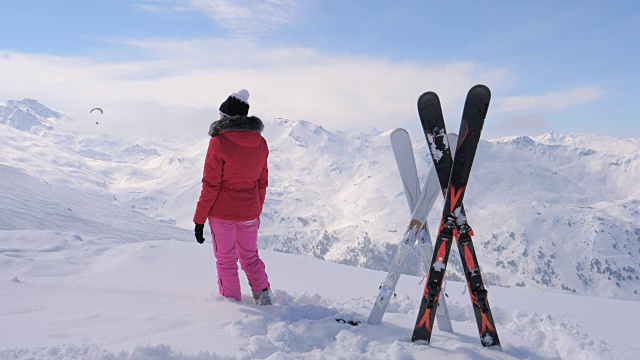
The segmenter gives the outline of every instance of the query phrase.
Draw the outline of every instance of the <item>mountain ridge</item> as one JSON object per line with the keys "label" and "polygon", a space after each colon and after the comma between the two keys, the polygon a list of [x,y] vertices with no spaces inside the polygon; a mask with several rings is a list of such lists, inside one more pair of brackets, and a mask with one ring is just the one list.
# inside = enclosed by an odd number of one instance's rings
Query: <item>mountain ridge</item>
{"label": "mountain ridge", "polygon": [[[640,170],[640,142],[635,139],[622,140],[598,135],[549,133],[538,136],[521,136],[481,141],[465,201],[483,274],[489,284],[546,289],[640,301],[640,230],[635,220],[640,212],[640,190],[633,184]],[[266,119],[264,135],[270,146],[270,181],[259,241],[262,248],[314,257],[340,263],[386,271],[409,220],[404,197],[388,139],[390,130],[355,133],[332,131],[303,120]],[[57,124],[63,117],[37,119],[49,126],[36,131],[15,129],[3,131],[0,140],[5,156],[0,159],[0,164],[22,169],[53,186],[94,196],[171,224],[189,228],[199,190],[207,138],[187,146],[179,141],[140,138],[132,142],[98,134],[88,136],[57,129]],[[431,165],[422,133],[411,132],[420,179],[424,182]],[[454,252],[448,274],[450,279],[460,279],[462,275],[458,255]],[[442,202],[440,198],[429,218],[431,228],[436,229]],[[420,274],[417,256],[412,256],[407,273]],[[0,126],[12,126],[1,115]]]}

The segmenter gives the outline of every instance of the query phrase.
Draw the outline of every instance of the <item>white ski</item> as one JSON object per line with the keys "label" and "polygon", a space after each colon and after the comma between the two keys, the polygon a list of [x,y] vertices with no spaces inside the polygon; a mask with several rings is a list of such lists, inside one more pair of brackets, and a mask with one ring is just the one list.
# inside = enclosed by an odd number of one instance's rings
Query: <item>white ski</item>
{"label": "white ski", "polygon": [[[386,278],[380,286],[377,298],[368,319],[368,324],[376,324],[380,323],[402,272],[407,258],[417,240],[422,264],[426,267],[430,264],[433,250],[427,223],[428,214],[441,191],[438,179],[435,171],[430,171],[426,182],[421,192],[412,146],[409,136],[405,129],[396,129],[391,134],[391,142],[410,210],[412,214],[410,223],[401,241]],[[437,314],[439,328],[444,331],[453,332],[447,309],[443,290],[440,302],[441,311]]]}
{"label": "white ski", "polygon": [[394,130],[390,135],[390,139],[392,148],[407,200],[407,203],[409,207],[409,212],[413,212],[419,199],[421,192],[413,150],[410,138],[407,131],[399,128]]}

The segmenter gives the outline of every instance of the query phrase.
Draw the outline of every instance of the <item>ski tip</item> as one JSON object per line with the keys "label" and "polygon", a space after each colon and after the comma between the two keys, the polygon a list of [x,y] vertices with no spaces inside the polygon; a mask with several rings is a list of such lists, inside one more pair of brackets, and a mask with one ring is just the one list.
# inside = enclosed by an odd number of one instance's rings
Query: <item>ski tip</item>
{"label": "ski tip", "polygon": [[438,95],[433,91],[426,91],[428,92],[424,92],[420,97],[438,97]]}
{"label": "ski tip", "polygon": [[408,134],[407,130],[406,130],[403,128],[397,128],[393,130],[390,135],[393,136],[394,136],[394,134],[400,135],[401,134]]}
{"label": "ski tip", "polygon": [[474,86],[469,90],[469,94],[473,92],[482,92],[484,93],[490,97],[491,95],[491,90],[486,85],[482,84],[478,84]]}
{"label": "ski tip", "polygon": [[432,100],[439,102],[439,98],[437,94],[435,92],[431,91],[427,91],[420,95],[418,99],[418,104],[425,101]]}

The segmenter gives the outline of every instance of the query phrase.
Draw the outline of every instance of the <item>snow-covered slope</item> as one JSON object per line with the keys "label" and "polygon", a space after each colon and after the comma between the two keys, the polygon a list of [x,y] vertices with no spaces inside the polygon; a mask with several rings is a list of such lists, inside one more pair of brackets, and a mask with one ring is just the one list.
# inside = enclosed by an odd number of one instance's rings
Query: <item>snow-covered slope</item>
{"label": "snow-covered slope", "polygon": [[42,230],[65,231],[73,230],[89,235],[99,235],[104,238],[106,233],[114,236],[113,242],[127,242],[160,238],[173,239],[183,238],[189,231],[163,224],[142,214],[119,207],[110,202],[82,195],[71,191],[55,188],[26,174],[21,170],[4,165],[0,165],[0,197],[2,201],[0,221],[0,230]]}
{"label": "snow-covered slope", "polygon": [[[539,284],[570,291],[608,297],[620,297],[638,300],[640,289],[640,225],[638,221],[640,193],[632,184],[638,177],[640,168],[639,151],[626,155],[617,155],[591,149],[560,145],[545,145],[524,136],[507,141],[485,143],[479,152],[478,163],[490,167],[491,171],[477,171],[473,180],[476,185],[469,192],[468,204],[473,214],[477,237],[486,255],[494,260],[494,264],[483,264],[485,269],[492,266],[499,283],[521,286]],[[472,191],[481,186],[483,191]]]}
{"label": "snow-covered slope", "polygon": [[[0,256],[0,267],[8,275],[16,278],[25,275],[48,276],[57,276],[64,275],[58,271],[73,271],[84,266],[90,261],[90,257],[106,250],[106,245],[163,239],[185,239],[191,235],[189,231],[169,226],[141,214],[123,209],[109,202],[67,190],[54,188],[12,167],[0,165]],[[57,264],[61,262],[67,264],[61,268]]]}
{"label": "snow-covered slope", "polygon": [[[640,318],[640,303],[492,287],[489,292],[504,351],[485,349],[480,345],[467,294],[462,294],[463,283],[449,282],[448,304],[452,315],[454,334],[435,330],[431,345],[412,344],[410,339],[422,288],[416,277],[402,277],[398,287],[399,298],[393,300],[381,325],[361,324],[355,327],[335,322],[336,317],[356,321],[364,320],[375,296],[375,289],[384,273],[280,253],[262,251],[274,290],[275,307],[257,307],[245,299],[240,303],[223,299],[215,291],[215,274],[210,243],[199,245],[193,242],[167,241],[145,241],[136,243],[105,245],[90,252],[91,247],[58,249],[59,261],[47,263],[52,275],[12,275],[17,271],[0,268],[0,319],[0,359],[386,359],[635,359],[640,350],[634,329]],[[16,256],[26,245],[11,233],[0,232],[0,242],[15,248],[1,252],[0,257]],[[78,268],[63,260],[63,256],[78,257],[81,250],[87,260],[87,266]],[[32,261],[23,263],[22,273],[30,273],[44,255],[31,253]],[[62,235],[39,233],[44,241],[61,242]],[[242,280],[244,298],[250,298],[250,288]]]}
{"label": "snow-covered slope", "polygon": [[[617,276],[577,267],[592,258],[614,270],[625,264],[637,269],[637,238],[607,224],[631,231],[637,214],[637,199],[616,186],[627,186],[621,174],[634,174],[634,155],[582,154],[582,149],[519,138],[483,143],[478,155],[478,168],[471,182],[468,211],[475,229],[483,269],[494,282],[524,282],[524,288],[489,287],[490,298],[504,350],[482,348],[463,282],[447,282],[448,303],[455,333],[435,331],[430,347],[409,342],[423,288],[416,276],[402,276],[382,325],[373,326],[363,323],[354,327],[336,322],[337,318],[356,321],[365,320],[385,273],[262,249],[274,293],[275,307],[252,306],[249,285],[241,280],[244,298],[240,304],[217,296],[214,260],[210,241],[201,246],[193,241],[191,231],[169,225],[161,212],[188,219],[197,196],[200,168],[206,140],[191,147],[161,140],[128,142],[102,136],[84,137],[61,131],[55,118],[46,118],[49,126],[33,132],[0,125],[0,359],[342,359],[413,358],[472,359],[635,359],[640,350],[634,331],[640,319],[640,302],[534,291],[593,278],[575,292],[607,292],[612,281],[597,276]],[[261,244],[344,262],[361,263],[360,254],[378,254],[381,267],[393,246],[379,246],[388,238],[399,238],[408,214],[387,142],[388,133],[352,134],[330,132],[307,122],[276,120],[269,122],[266,135],[271,143],[272,183]],[[593,170],[619,160],[621,165],[609,165],[621,171],[584,181]],[[611,296],[625,297],[638,282],[627,278]],[[603,195],[590,191],[607,185],[611,191]],[[416,153],[424,155],[426,148],[416,139]],[[423,176],[430,165],[422,160],[418,165]],[[141,214],[140,209],[166,221],[159,221]]]}
{"label": "snow-covered slope", "polygon": [[259,307],[252,304],[248,282],[242,281],[243,299],[240,303],[224,299],[216,293],[216,274],[210,240],[202,246],[191,240],[191,233],[83,194],[53,188],[12,167],[0,166],[0,304],[0,359],[315,359],[320,358],[407,359],[429,357],[445,359],[521,359],[528,358],[633,359],[640,350],[633,330],[640,319],[640,302],[635,302],[495,287],[490,287],[490,298],[503,345],[503,351],[481,347],[464,283],[449,281],[447,286],[454,333],[434,332],[431,346],[410,343],[410,337],[423,287],[417,276],[402,277],[382,324],[374,326],[362,323],[355,327],[340,323],[336,319],[363,321],[366,317],[385,273],[265,250],[261,251],[274,293],[275,307]]}
{"label": "snow-covered slope", "polygon": [[[528,289],[553,289],[581,294],[640,300],[640,226],[637,221],[640,210],[640,189],[634,184],[640,177],[640,147],[638,139],[620,140],[602,136],[574,134],[564,135],[550,133],[537,137],[515,137],[481,142],[465,201],[471,225],[474,229],[479,260],[488,283]],[[375,269],[386,269],[405,228],[408,215],[388,138],[389,132],[347,133],[330,131],[305,121],[266,120],[265,136],[270,144],[270,183],[260,236],[260,247]],[[96,196],[125,208],[138,211],[165,222],[191,229],[191,219],[200,188],[201,171],[208,140],[205,136],[196,143],[141,137],[127,140],[101,135],[76,134],[64,127],[66,118],[26,109],[24,113],[48,115],[37,118],[44,125],[37,131],[18,131],[3,114],[0,137],[0,163],[21,169],[54,187]],[[423,181],[431,165],[426,159],[427,150],[422,133],[412,133],[419,172]],[[458,255],[453,253],[450,279],[461,279]],[[429,222],[434,229],[439,219],[438,211],[433,211]],[[407,271],[416,274],[419,268],[414,256]]]}

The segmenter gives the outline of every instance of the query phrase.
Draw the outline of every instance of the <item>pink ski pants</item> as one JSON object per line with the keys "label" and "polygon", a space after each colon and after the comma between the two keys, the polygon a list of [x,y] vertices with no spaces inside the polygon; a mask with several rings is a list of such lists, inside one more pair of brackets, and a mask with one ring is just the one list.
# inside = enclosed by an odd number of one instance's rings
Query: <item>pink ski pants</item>
{"label": "pink ski pants", "polygon": [[241,301],[241,291],[238,272],[238,260],[240,261],[241,267],[246,274],[250,285],[253,292],[261,292],[270,287],[264,264],[258,255],[257,240],[260,219],[243,222],[230,221],[208,218],[211,229],[218,279],[219,293],[225,297]]}

